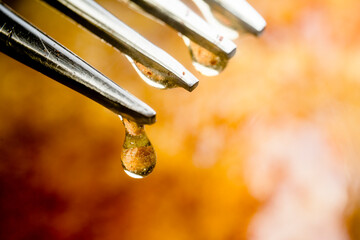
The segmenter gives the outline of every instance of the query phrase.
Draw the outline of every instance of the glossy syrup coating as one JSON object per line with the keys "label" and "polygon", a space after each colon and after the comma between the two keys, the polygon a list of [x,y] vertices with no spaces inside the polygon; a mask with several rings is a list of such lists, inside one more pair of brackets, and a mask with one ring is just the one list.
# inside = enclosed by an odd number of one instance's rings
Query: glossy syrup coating
{"label": "glossy syrup coating", "polygon": [[148,67],[145,66],[138,62],[135,62],[135,64],[140,71],[145,75],[152,80],[157,82],[161,82],[165,80],[165,77],[157,71]]}
{"label": "glossy syrup coating", "polygon": [[123,118],[123,122],[125,127],[125,138],[121,155],[122,164],[125,172],[130,176],[134,178],[142,178],[146,176],[152,172],[156,164],[156,154],[152,145],[146,135],[143,125],[140,125],[132,121]]}
{"label": "glossy syrup coating", "polygon": [[[138,62],[134,61],[134,66],[142,73],[139,73],[143,75],[142,78],[145,78],[146,82],[151,85],[155,87],[163,89],[172,88],[176,87],[176,85],[173,80],[173,76],[168,72],[164,72],[154,68],[145,66],[142,64]],[[151,84],[151,82],[155,83],[156,85]]]}
{"label": "glossy syrup coating", "polygon": [[190,42],[190,50],[191,48],[193,58],[199,63],[205,66],[215,66],[219,63],[220,59],[220,57],[211,52],[197,44],[193,42]]}
{"label": "glossy syrup coating", "polygon": [[211,76],[216,75],[222,71],[226,67],[228,60],[225,56],[223,56],[217,55],[203,47],[194,42],[190,41],[188,45],[193,62],[193,63],[198,64],[208,69],[212,69],[214,73],[208,74],[206,71],[199,69],[198,70],[205,75]]}

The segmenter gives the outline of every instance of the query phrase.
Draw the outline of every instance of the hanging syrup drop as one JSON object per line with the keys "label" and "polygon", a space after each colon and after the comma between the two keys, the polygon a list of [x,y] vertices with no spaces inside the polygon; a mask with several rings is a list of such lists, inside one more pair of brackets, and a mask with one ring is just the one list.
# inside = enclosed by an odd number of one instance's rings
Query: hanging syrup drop
{"label": "hanging syrup drop", "polygon": [[136,123],[127,119],[119,117],[122,119],[125,129],[125,138],[122,151],[121,156],[122,165],[126,174],[133,178],[142,178],[146,176],[152,172],[156,164],[156,155],[153,147],[151,143],[147,137],[143,126]]}
{"label": "hanging syrup drop", "polygon": [[127,56],[128,59],[140,77],[149,85],[159,89],[167,89],[176,87],[176,85],[169,74],[161,71],[157,69],[149,67],[147,67],[136,61],[131,58],[131,57]]}
{"label": "hanging syrup drop", "polygon": [[185,43],[188,47],[189,48],[193,63],[194,66],[197,71],[206,76],[215,76],[222,72],[226,66],[228,61],[228,59],[224,56],[217,55],[204,48],[197,44],[191,41],[187,37],[183,36],[184,41]]}

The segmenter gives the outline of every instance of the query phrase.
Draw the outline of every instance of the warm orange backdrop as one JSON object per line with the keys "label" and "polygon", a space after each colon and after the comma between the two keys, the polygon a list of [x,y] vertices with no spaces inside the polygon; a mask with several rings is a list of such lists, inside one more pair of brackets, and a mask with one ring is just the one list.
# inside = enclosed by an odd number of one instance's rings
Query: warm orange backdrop
{"label": "warm orange backdrop", "polygon": [[[157,167],[150,176],[142,180],[131,179],[122,170],[120,158],[124,129],[118,117],[94,102],[2,54],[0,60],[0,240],[35,239],[99,239],[103,240],[126,239],[275,239],[360,239],[359,181],[360,127],[360,2],[356,0],[249,1],[267,20],[268,26],[264,34],[259,38],[244,34],[237,40],[238,50],[228,67],[220,76],[209,78],[196,74],[200,81],[199,87],[192,93],[179,89],[164,91],[153,89],[142,82],[124,56],[41,1],[4,1],[27,19],[157,111],[157,124],[145,127],[158,155]],[[152,21],[130,10],[116,0],[101,0],[101,4],[129,25],[168,52],[195,74],[187,49],[175,31]]]}

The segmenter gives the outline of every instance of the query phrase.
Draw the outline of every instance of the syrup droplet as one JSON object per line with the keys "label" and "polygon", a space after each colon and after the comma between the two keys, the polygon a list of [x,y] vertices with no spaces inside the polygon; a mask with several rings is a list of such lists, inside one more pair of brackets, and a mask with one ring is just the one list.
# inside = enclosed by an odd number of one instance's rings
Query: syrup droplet
{"label": "syrup droplet", "polygon": [[124,123],[125,131],[125,138],[122,151],[121,156],[122,165],[126,174],[133,178],[142,178],[146,176],[152,172],[156,164],[156,155],[153,147],[151,143],[147,137],[143,126],[136,123],[125,118],[120,117]]}
{"label": "syrup droplet", "polygon": [[172,77],[168,74],[157,69],[149,67],[147,67],[138,62],[137,62],[131,58],[132,57],[127,56],[128,59],[140,77],[149,85],[159,89],[167,89],[176,87],[176,85],[172,79]]}
{"label": "syrup droplet", "polygon": [[215,54],[195,43],[191,41],[187,37],[183,36],[184,41],[185,43],[188,47],[189,48],[193,63],[195,69],[201,73],[206,76],[214,76],[218,75],[221,71],[223,71],[227,64],[228,60],[225,56],[220,56]]}

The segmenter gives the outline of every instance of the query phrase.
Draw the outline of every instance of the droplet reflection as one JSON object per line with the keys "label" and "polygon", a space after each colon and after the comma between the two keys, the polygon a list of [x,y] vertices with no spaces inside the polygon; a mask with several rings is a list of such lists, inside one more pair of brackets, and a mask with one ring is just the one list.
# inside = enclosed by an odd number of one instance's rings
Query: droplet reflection
{"label": "droplet reflection", "polygon": [[161,89],[165,89],[172,88],[176,87],[176,85],[169,74],[153,68],[149,67],[147,67],[138,62],[137,62],[131,58],[132,57],[127,56],[128,59],[140,77],[149,85],[156,88]]}
{"label": "droplet reflection", "polygon": [[227,57],[218,55],[215,54],[195,43],[191,41],[187,37],[183,36],[184,41],[185,43],[188,47],[189,48],[193,63],[194,66],[197,71],[206,76],[215,76],[222,72],[226,66],[228,61]]}

